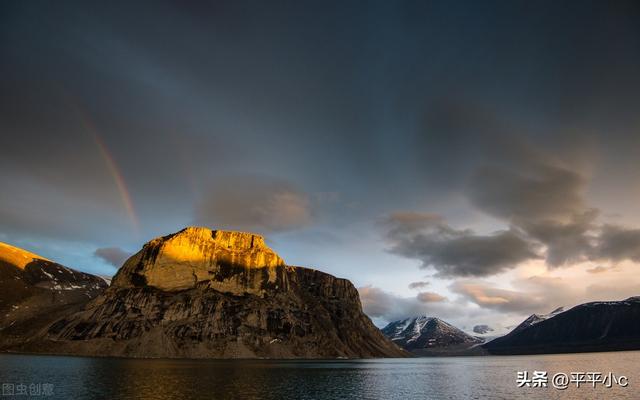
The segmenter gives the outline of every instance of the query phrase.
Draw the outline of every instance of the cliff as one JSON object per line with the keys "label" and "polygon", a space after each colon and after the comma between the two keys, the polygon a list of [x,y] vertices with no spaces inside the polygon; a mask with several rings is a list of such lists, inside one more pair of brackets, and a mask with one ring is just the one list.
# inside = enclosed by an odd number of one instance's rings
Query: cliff
{"label": "cliff", "polygon": [[150,357],[227,358],[330,358],[400,357],[407,354],[382,335],[362,311],[358,293],[350,282],[313,269],[289,266],[265,244],[261,236],[248,233],[221,231],[193,227],[150,241],[140,251],[125,262],[106,291],[88,304],[83,310],[56,321],[41,335],[21,347],[24,352],[45,348],[50,352],[67,354]]}

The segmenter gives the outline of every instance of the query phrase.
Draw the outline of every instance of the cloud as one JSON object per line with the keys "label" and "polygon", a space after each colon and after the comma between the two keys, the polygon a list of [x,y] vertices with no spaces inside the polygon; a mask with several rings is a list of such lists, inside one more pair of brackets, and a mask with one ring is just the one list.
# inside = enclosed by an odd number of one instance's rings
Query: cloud
{"label": "cloud", "polygon": [[424,303],[441,302],[447,300],[447,298],[446,297],[436,293],[432,292],[420,292],[416,297],[419,301]]}
{"label": "cloud", "polygon": [[431,283],[424,281],[419,281],[415,282],[411,282],[408,286],[409,289],[420,289],[428,286]]}
{"label": "cloud", "polygon": [[597,227],[595,222],[600,213],[597,209],[588,206],[584,196],[589,179],[578,168],[565,165],[556,157],[522,140],[513,140],[509,155],[482,163],[472,175],[466,193],[472,204],[481,211],[503,220],[529,238],[546,246],[546,261],[549,266],[554,267],[575,263],[586,259],[591,251],[591,243],[594,231]]}
{"label": "cloud", "polygon": [[433,267],[441,277],[480,276],[490,276],[514,268],[521,262],[531,259],[539,258],[533,246],[516,232],[512,230],[499,231],[489,235],[476,235],[470,230],[456,230],[445,223],[441,217],[431,214],[423,214],[412,212],[397,212],[388,216],[382,223],[386,231],[386,237],[391,244],[390,252],[410,258],[422,261],[423,267]]}
{"label": "cloud", "polygon": [[545,314],[559,307],[570,308],[576,305],[591,301],[610,301],[621,300],[638,294],[638,287],[637,282],[622,277],[614,279],[603,277],[592,277],[590,281],[598,283],[591,284],[583,280],[577,286],[574,279],[564,279],[559,277],[541,276],[532,276],[511,282],[512,289],[506,289],[490,282],[476,280],[458,281],[449,286],[450,290],[486,310],[499,312],[503,316],[511,316],[521,318],[534,313],[539,314]]}
{"label": "cloud", "polygon": [[473,328],[473,332],[480,334],[485,334],[489,332],[493,332],[495,330],[489,326],[485,324],[481,324],[483,325],[475,325]]}
{"label": "cloud", "polygon": [[579,262],[587,259],[592,250],[592,244],[597,227],[594,221],[598,217],[599,213],[596,209],[591,209],[579,214],[574,214],[565,222],[553,220],[525,221],[520,221],[519,226],[529,237],[539,241],[547,247],[546,260],[548,265],[554,267]]}
{"label": "cloud", "polygon": [[528,294],[510,290],[495,288],[482,283],[464,282],[456,282],[450,287],[453,291],[463,296],[482,307],[489,308],[509,312],[535,309],[534,303]]}
{"label": "cloud", "polygon": [[[424,213],[406,212],[392,214],[386,221],[386,236],[392,243],[391,252],[423,261],[423,267],[432,266],[441,277],[464,276],[488,276],[516,267],[521,261],[543,257],[550,268],[573,265],[587,260],[617,262],[625,260],[640,262],[640,230],[601,223],[601,210],[588,204],[585,194],[590,178],[580,167],[573,156],[560,156],[563,151],[552,152],[533,144],[524,137],[518,137],[508,133],[508,129],[489,118],[480,118],[479,125],[487,140],[477,144],[479,154],[474,157],[468,184],[464,192],[471,204],[479,210],[504,222],[505,229],[489,235],[478,235],[470,230],[458,230],[449,226],[437,215]],[[470,126],[455,122],[442,125],[451,128],[462,129],[468,137]],[[470,117],[476,119],[484,114],[471,113]]]}
{"label": "cloud", "polygon": [[[427,315],[440,316],[444,317],[463,314],[459,309],[458,312],[451,312],[451,308],[456,306],[447,303],[445,297],[439,300],[429,301],[423,301],[418,298],[420,294],[415,297],[402,297],[372,286],[366,286],[358,288],[364,312],[372,318],[380,318],[389,322],[414,316],[421,315]],[[432,306],[428,303],[439,303],[437,307]],[[435,295],[435,293],[425,296]]]}
{"label": "cloud", "polygon": [[469,198],[475,206],[491,215],[511,221],[546,219],[562,219],[584,208],[583,192],[586,185],[586,179],[575,171],[563,167],[545,163],[541,160],[523,161],[519,166],[505,166],[487,165],[480,167],[472,177],[468,192]]}
{"label": "cloud", "polygon": [[611,270],[613,268],[601,266],[597,266],[593,268],[591,268],[586,270],[586,272],[593,274],[597,274],[606,272]]}
{"label": "cloud", "polygon": [[122,266],[125,261],[132,255],[118,247],[106,247],[104,248],[99,248],[95,250],[94,255],[102,259],[112,265],[118,268]]}
{"label": "cloud", "polygon": [[386,323],[420,315],[438,317],[462,328],[477,319],[478,323],[486,319],[490,312],[477,307],[470,307],[466,301],[451,301],[435,293],[423,292],[426,294],[409,297],[402,297],[373,286],[365,286],[358,289],[365,314],[379,322],[383,321]]}
{"label": "cloud", "polygon": [[482,211],[503,220],[527,238],[538,242],[546,247],[546,261],[548,266],[553,267],[568,265],[587,260],[602,260],[616,262],[624,260],[640,261],[640,229],[627,228],[598,222],[601,211],[588,205],[584,195],[588,181],[584,174],[562,165],[557,160],[534,150],[521,152],[522,156],[502,165],[487,165],[480,167],[471,180],[467,193],[472,204]]}
{"label": "cloud", "polygon": [[196,212],[197,223],[217,228],[224,228],[238,230],[246,230],[260,233],[277,232],[292,230],[300,228],[310,224],[312,220],[311,202],[308,195],[292,185],[281,180],[266,177],[250,176],[239,176],[220,179],[214,182],[209,191],[199,203]]}
{"label": "cloud", "polygon": [[[465,193],[471,204],[479,210],[504,222],[506,228],[488,235],[479,235],[468,229],[460,230],[452,228],[438,214],[403,212],[390,215],[384,223],[386,237],[391,243],[390,252],[422,261],[422,267],[433,267],[440,277],[480,277],[493,275],[516,267],[523,261],[543,257],[549,268],[574,265],[585,260],[616,262],[626,260],[640,262],[640,230],[601,223],[601,210],[588,204],[585,194],[590,179],[573,157],[560,157],[561,151],[552,152],[533,144],[522,137],[507,134],[508,130],[490,119],[481,119],[479,127],[486,136],[486,141],[477,144],[479,154],[475,156]],[[461,128],[468,134],[468,126],[455,123],[442,126]],[[471,113],[472,119],[479,116]]]}
{"label": "cloud", "polygon": [[418,303],[412,299],[402,298],[394,295],[379,288],[371,286],[365,286],[358,288],[364,312],[369,316],[373,318],[382,318],[388,321],[400,319],[419,314],[421,310]]}
{"label": "cloud", "polygon": [[449,289],[483,308],[498,311],[504,313],[510,313],[518,315],[525,315],[535,313],[546,313],[560,306],[572,306],[584,301],[585,295],[583,288],[576,288],[562,278],[554,277],[533,276],[528,278],[517,280],[513,282],[514,289],[506,289],[498,287],[491,283],[482,281],[458,281],[450,285]]}
{"label": "cloud", "polygon": [[615,262],[619,262],[625,260],[630,260],[636,262],[640,262],[640,229],[630,229],[615,225],[604,225],[597,239],[597,243],[594,250],[593,259],[608,260]]}

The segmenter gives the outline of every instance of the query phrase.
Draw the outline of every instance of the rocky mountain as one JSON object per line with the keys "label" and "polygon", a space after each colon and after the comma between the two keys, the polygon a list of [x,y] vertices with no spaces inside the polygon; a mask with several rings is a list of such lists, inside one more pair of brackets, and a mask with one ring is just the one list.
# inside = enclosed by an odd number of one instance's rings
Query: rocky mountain
{"label": "rocky mountain", "polygon": [[106,289],[107,283],[98,277],[71,269],[30,252],[4,243],[0,243],[0,348],[22,342],[25,338],[36,334],[57,319],[72,312],[77,311]]}
{"label": "rocky mountain", "polygon": [[22,343],[17,349],[23,351],[43,351],[65,354],[145,357],[230,358],[324,358],[401,357],[407,354],[383,336],[362,311],[358,293],[350,282],[310,268],[289,266],[256,234],[211,230],[206,228],[190,227],[174,234],[153,239],[123,264],[107,290],[80,310],[57,320],[44,332]]}
{"label": "rocky mountain", "polygon": [[482,340],[467,334],[461,330],[435,317],[420,316],[392,322],[382,329],[383,334],[389,338],[395,343],[408,351],[412,352],[419,355],[424,355],[448,352],[457,352],[466,350],[482,342]]}
{"label": "rocky mountain", "polygon": [[493,354],[532,354],[578,352],[626,350],[640,349],[640,297],[633,297],[622,301],[600,302],[594,302],[582,304],[565,311],[559,309],[548,315],[536,318],[530,317],[508,334],[486,343],[483,347]]}

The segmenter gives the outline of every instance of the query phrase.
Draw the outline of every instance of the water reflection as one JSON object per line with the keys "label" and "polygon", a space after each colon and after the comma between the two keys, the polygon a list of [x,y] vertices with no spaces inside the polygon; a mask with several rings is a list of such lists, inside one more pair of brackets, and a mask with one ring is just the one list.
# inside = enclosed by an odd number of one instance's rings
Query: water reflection
{"label": "water reflection", "polygon": [[[640,378],[638,371],[640,352],[622,352],[539,356],[442,358],[343,361],[248,361],[162,360],[151,360],[0,355],[0,382],[7,383],[49,382],[55,385],[54,398],[97,399],[288,399],[378,399],[533,399],[603,399],[635,399]],[[611,388],[571,387],[563,392],[551,388],[518,388],[515,381],[517,370],[545,370],[551,375],[556,372],[591,371],[595,370],[605,373],[611,371],[629,376],[630,384],[627,388],[615,387]]]}

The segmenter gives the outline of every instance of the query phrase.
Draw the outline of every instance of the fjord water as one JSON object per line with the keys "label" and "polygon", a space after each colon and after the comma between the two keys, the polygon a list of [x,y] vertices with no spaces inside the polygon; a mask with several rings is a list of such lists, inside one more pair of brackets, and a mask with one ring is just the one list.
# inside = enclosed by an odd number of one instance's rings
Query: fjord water
{"label": "fjord water", "polygon": [[[302,361],[244,360],[238,361],[178,360],[156,359],[152,360],[18,355],[0,354],[0,383],[13,385],[50,384],[54,395],[32,398],[92,399],[357,399],[637,399],[640,382],[640,351],[626,352],[551,355],[357,360],[320,361]],[[516,383],[517,371],[547,371],[550,376],[558,372],[598,372],[625,375],[630,380],[627,387],[615,386],[611,388],[582,384],[580,388],[570,387],[565,390],[554,389],[550,383],[548,388],[519,388]]]}

